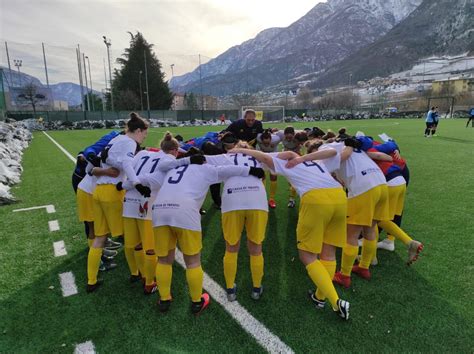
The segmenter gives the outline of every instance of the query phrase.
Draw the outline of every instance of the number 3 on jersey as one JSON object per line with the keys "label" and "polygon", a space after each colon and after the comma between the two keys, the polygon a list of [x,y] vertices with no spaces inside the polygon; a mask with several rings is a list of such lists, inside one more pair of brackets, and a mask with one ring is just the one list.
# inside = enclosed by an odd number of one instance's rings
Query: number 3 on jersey
{"label": "number 3 on jersey", "polygon": [[184,165],[186,166],[182,166],[175,168],[176,176],[173,176],[169,177],[168,182],[168,183],[173,184],[177,184],[182,180],[184,173],[187,169],[190,166],[188,165]]}

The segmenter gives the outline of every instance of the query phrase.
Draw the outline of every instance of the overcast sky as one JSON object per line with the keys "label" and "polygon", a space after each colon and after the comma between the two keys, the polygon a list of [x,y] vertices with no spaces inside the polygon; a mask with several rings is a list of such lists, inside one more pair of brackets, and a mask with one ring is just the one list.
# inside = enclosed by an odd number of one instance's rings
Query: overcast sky
{"label": "overcast sky", "polygon": [[104,85],[103,59],[107,57],[102,35],[109,37],[112,41],[112,58],[118,57],[129,44],[130,37],[127,31],[141,31],[147,40],[155,45],[154,49],[169,80],[171,76],[170,64],[174,64],[174,74],[179,75],[190,71],[197,66],[199,52],[204,62],[220,54],[231,47],[256,36],[261,30],[271,27],[286,27],[305,14],[321,0],[176,0],[172,1],[160,0],[81,0],[0,0],[0,38],[2,42],[1,48],[0,65],[7,66],[4,41],[8,42],[10,61],[13,66],[13,59],[23,59],[21,71],[37,76],[41,81],[45,82],[41,44],[45,43],[50,83],[65,81],[77,82],[78,78],[75,51],[74,47],[79,43],[83,52],[90,58],[94,88],[102,89]]}

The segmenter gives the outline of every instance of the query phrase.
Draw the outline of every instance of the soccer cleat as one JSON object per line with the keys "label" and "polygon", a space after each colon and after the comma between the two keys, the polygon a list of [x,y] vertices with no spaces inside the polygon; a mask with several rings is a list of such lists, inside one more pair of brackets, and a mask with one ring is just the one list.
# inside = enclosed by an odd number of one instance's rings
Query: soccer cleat
{"label": "soccer cleat", "polygon": [[320,300],[316,297],[315,293],[316,292],[312,290],[308,290],[308,295],[310,299],[316,307],[318,309],[324,309],[326,302],[325,300]]}
{"label": "soccer cleat", "polygon": [[101,261],[104,262],[109,262],[113,261],[114,257],[107,256],[103,254],[102,256],[101,254]]}
{"label": "soccer cleat", "polygon": [[420,242],[415,240],[413,240],[409,243],[408,250],[408,258],[407,265],[411,265],[413,263],[418,259],[419,255],[425,246]]}
{"label": "soccer cleat", "polygon": [[296,204],[295,200],[291,199],[290,199],[287,205],[289,209],[290,208],[295,208]]}
{"label": "soccer cleat", "polygon": [[254,300],[259,300],[263,294],[263,286],[262,286],[258,288],[257,287],[253,287],[251,294],[251,298]]}
{"label": "soccer cleat", "polygon": [[344,275],[340,272],[336,272],[333,279],[333,282],[342,286],[345,288],[349,288],[351,284],[351,277],[349,276]]}
{"label": "soccer cleat", "polygon": [[157,291],[157,287],[156,283],[153,283],[149,285],[144,285],[144,294],[146,295],[150,295],[156,292]]}
{"label": "soccer cleat", "polygon": [[339,316],[345,320],[349,320],[349,313],[350,303],[344,300],[338,299],[337,301],[338,309],[333,311],[337,312],[338,316]]}
{"label": "soccer cleat", "polygon": [[102,279],[98,279],[96,283],[91,285],[89,284],[87,284],[86,291],[87,293],[91,293],[95,291],[96,289],[102,285],[103,285],[103,281]]}
{"label": "soccer cleat", "polygon": [[200,215],[206,215],[207,213],[208,212],[204,209],[202,207],[199,211]]}
{"label": "soccer cleat", "polygon": [[113,262],[101,262],[100,266],[99,267],[99,271],[106,271],[111,270],[117,268],[117,264]]}
{"label": "soccer cleat", "polygon": [[130,283],[134,283],[138,282],[142,280],[142,278],[140,274],[140,273],[136,275],[131,274],[129,279]]}
{"label": "soccer cleat", "polygon": [[271,209],[275,209],[276,208],[276,204],[275,200],[271,199],[270,199],[268,203],[268,204]]}
{"label": "soccer cleat", "polygon": [[354,265],[352,269],[352,272],[356,274],[360,277],[367,280],[370,280],[371,276],[369,269],[362,268],[358,265]]}
{"label": "soccer cleat", "polygon": [[236,299],[236,295],[237,287],[235,283],[233,287],[234,288],[230,288],[226,289],[227,297],[228,301],[231,302],[235,301]]}
{"label": "soccer cleat", "polygon": [[393,251],[395,250],[394,241],[387,239],[385,239],[377,243],[377,249],[383,249],[389,251]]}
{"label": "soccer cleat", "polygon": [[119,253],[115,250],[111,250],[111,249],[104,248],[102,254],[102,255],[113,259],[113,257],[114,257]]}
{"label": "soccer cleat", "polygon": [[119,249],[122,245],[121,243],[117,242],[114,241],[109,238],[108,238],[105,243],[104,248],[111,250],[115,250]]}
{"label": "soccer cleat", "polygon": [[171,303],[172,300],[163,300],[159,299],[157,304],[158,304],[159,311],[162,313],[166,313],[169,310]]}
{"label": "soccer cleat", "polygon": [[201,299],[201,301],[197,302],[192,302],[191,307],[191,312],[196,316],[200,315],[209,305],[210,303],[210,298],[209,294],[205,293],[203,293]]}

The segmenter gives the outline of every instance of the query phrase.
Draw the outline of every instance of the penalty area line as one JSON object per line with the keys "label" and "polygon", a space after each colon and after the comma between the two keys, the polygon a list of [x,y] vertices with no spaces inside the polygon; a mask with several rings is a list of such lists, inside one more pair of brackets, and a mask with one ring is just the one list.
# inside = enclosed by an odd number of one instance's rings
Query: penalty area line
{"label": "penalty area line", "polygon": [[[257,343],[270,353],[293,353],[294,351],[277,336],[271,332],[268,328],[254,317],[241,305],[237,301],[231,302],[227,301],[225,290],[206,273],[204,273],[204,282],[203,286],[209,293],[214,300],[221,305],[228,314],[251,336],[257,341]],[[76,161],[69,152],[45,132],[43,132],[53,143],[75,163]],[[176,261],[185,269],[185,265],[182,253],[178,250],[176,250]]]}

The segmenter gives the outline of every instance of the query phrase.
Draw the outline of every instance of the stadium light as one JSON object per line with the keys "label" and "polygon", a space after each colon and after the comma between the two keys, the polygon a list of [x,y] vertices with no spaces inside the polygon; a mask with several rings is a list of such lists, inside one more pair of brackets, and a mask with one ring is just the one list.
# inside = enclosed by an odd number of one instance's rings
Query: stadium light
{"label": "stadium light", "polygon": [[170,65],[172,74],[172,79],[174,76],[174,68],[175,64],[172,64]]}
{"label": "stadium light", "polygon": [[114,111],[113,91],[112,80],[111,66],[110,57],[110,52],[111,40],[109,39],[105,36],[103,36],[104,44],[106,45],[107,49],[108,60],[109,68],[109,73],[110,87],[111,107],[112,111]]}
{"label": "stadium light", "polygon": [[16,66],[18,71],[20,84],[20,88],[22,86],[21,79],[21,75],[20,68],[22,65],[22,60],[18,59],[14,59],[14,66]]}

